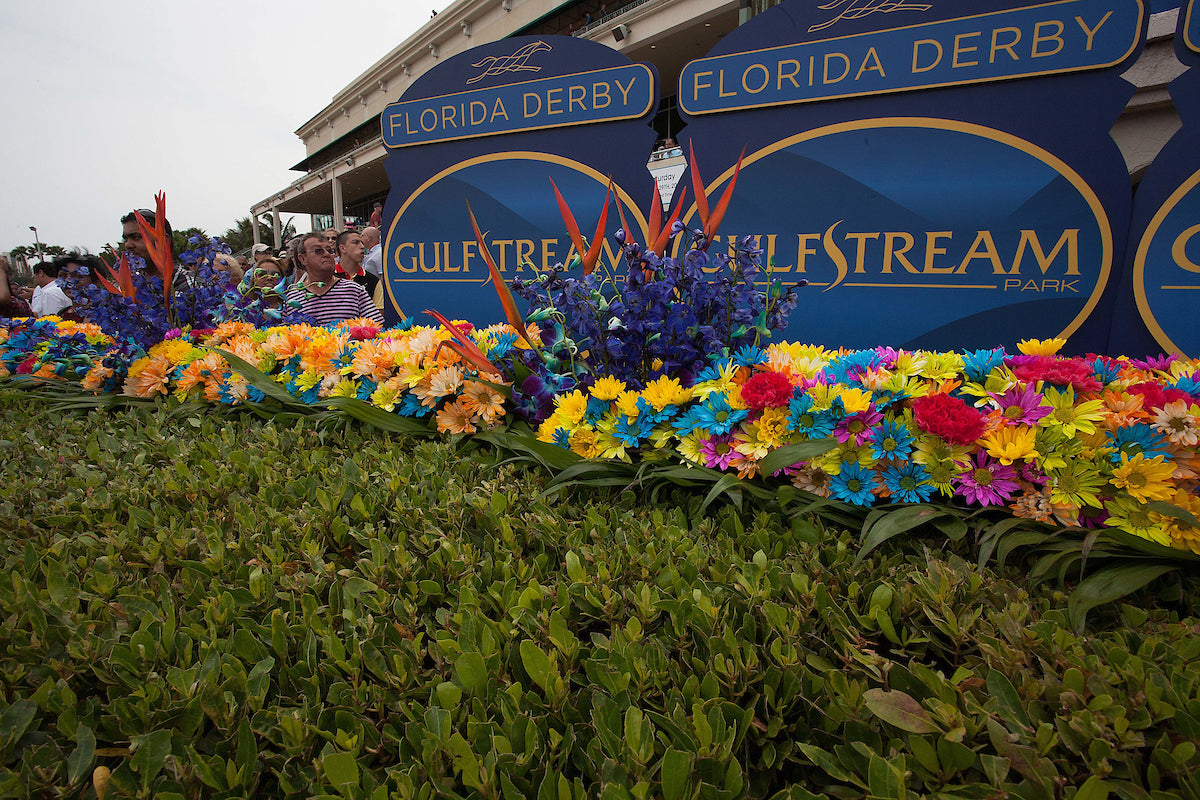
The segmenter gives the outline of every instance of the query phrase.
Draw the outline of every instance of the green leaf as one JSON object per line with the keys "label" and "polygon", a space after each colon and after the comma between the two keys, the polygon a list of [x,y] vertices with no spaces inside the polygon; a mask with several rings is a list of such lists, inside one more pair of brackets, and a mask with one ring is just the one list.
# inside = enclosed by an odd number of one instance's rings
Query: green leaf
{"label": "green leaf", "polygon": [[931,505],[912,505],[886,511],[876,518],[874,524],[869,524],[864,531],[864,540],[854,563],[859,564],[866,555],[890,538],[913,529],[944,515],[944,511]]}
{"label": "green leaf", "polygon": [[1093,775],[1087,779],[1074,796],[1074,800],[1107,800],[1110,793],[1108,786],[1105,781],[1098,776]]}
{"label": "green leaf", "polygon": [[910,695],[898,690],[888,691],[880,689],[871,689],[864,693],[863,698],[867,707],[874,715],[906,732],[920,734],[933,733],[939,730],[926,710]]}
{"label": "green leaf", "polygon": [[7,708],[0,718],[0,737],[6,743],[14,743],[21,738],[36,715],[38,710],[36,703],[32,700],[23,699],[17,701]]}
{"label": "green leaf", "polygon": [[431,435],[435,432],[430,428],[429,421],[400,416],[377,407],[356,398],[344,397],[331,397],[323,400],[315,405],[342,412],[365,424],[387,431],[409,435]]}
{"label": "green leaf", "polygon": [[131,736],[133,755],[130,761],[131,767],[140,774],[143,787],[148,787],[153,779],[162,768],[166,757],[171,753],[171,730],[159,730],[142,736]]}
{"label": "green leaf", "polygon": [[988,693],[998,701],[1005,712],[1005,718],[1017,721],[1027,729],[1031,727],[1029,718],[1021,702],[1020,696],[1012,683],[1005,674],[998,669],[989,670],[986,682]]}
{"label": "green leaf", "polygon": [[356,758],[350,753],[339,752],[326,755],[322,760],[321,766],[327,779],[343,796],[350,797],[355,794],[354,790],[359,788],[359,769]]}
{"label": "green leaf", "polygon": [[524,668],[532,680],[545,691],[550,680],[553,667],[550,657],[533,642],[529,640],[522,640],[519,648]]}
{"label": "green leaf", "polygon": [[1068,597],[1068,614],[1071,625],[1078,634],[1084,634],[1087,613],[1093,608],[1116,600],[1142,588],[1163,575],[1178,569],[1180,565],[1152,563],[1148,564],[1123,564],[1106,567],[1083,580]]}
{"label": "green leaf", "polygon": [[451,682],[440,682],[436,688],[436,693],[440,704],[443,708],[450,709],[458,708],[457,707],[461,701],[463,692],[460,687]]}
{"label": "green leaf", "polygon": [[1150,511],[1182,521],[1195,528],[1200,528],[1200,521],[1191,513],[1187,510],[1167,501],[1158,500],[1147,503],[1146,508]]}
{"label": "green leaf", "polygon": [[486,685],[488,675],[483,657],[479,653],[469,652],[461,654],[454,664],[454,672],[461,686],[471,694],[479,694]]}
{"label": "green leaf", "polygon": [[661,781],[663,793],[665,800],[678,800],[684,797],[693,761],[693,755],[669,747],[663,757],[661,769]]}
{"label": "green leaf", "polygon": [[815,458],[837,447],[839,443],[834,437],[787,445],[773,450],[760,460],[759,465],[760,473],[765,476],[772,475],[779,470],[797,463]]}
{"label": "green leaf", "polygon": [[73,785],[81,781],[90,774],[95,750],[96,740],[94,734],[90,728],[80,723],[76,730],[75,738],[77,745],[75,749],[67,759],[68,777],[68,783]]}

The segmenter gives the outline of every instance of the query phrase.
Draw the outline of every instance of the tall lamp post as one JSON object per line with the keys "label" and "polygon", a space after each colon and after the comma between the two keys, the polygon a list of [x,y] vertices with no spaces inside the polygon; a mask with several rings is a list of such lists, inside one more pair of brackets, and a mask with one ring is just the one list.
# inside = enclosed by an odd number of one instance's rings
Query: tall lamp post
{"label": "tall lamp post", "polygon": [[37,228],[34,226],[29,226],[29,229],[34,232],[39,256],[39,261],[44,263],[44,258],[40,241]]}

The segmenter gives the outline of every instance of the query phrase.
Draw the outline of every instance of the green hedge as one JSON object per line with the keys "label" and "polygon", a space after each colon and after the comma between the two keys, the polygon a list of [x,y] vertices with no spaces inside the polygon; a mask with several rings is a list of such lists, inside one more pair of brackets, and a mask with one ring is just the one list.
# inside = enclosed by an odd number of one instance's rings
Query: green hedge
{"label": "green hedge", "polygon": [[1089,637],[1070,632],[1061,592],[1025,589],[920,540],[888,543],[857,565],[854,537],[803,519],[788,524],[768,509],[715,508],[692,518],[700,499],[679,493],[673,505],[648,506],[631,491],[541,497],[545,477],[500,463],[492,453],[365,431],[148,410],[56,417],[13,393],[0,394],[0,526],[4,534],[0,586],[0,794],[94,797],[93,769],[110,768],[107,797],[433,797],[576,798],[893,797],[1200,797],[1200,677],[1194,595],[1116,606]]}

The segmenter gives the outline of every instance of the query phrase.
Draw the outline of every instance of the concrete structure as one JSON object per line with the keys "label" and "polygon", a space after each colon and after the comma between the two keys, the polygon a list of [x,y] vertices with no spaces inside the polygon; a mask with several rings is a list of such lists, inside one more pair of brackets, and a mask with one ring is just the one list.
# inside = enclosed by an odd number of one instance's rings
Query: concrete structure
{"label": "concrete structure", "polygon": [[[374,202],[385,200],[388,190],[379,115],[389,103],[397,101],[412,81],[444,59],[478,45],[514,35],[574,34],[611,46],[633,60],[653,63],[659,71],[662,95],[654,125],[662,139],[676,135],[682,125],[676,106],[677,79],[685,63],[704,56],[727,33],[780,1],[778,0],[458,0],[348,84],[328,105],[295,130],[306,149],[306,157],[292,168],[304,174],[251,207],[254,218],[272,212],[276,247],[280,246],[279,212],[312,214],[313,228],[344,227],[347,218],[366,221]],[[1177,10],[1152,15],[1148,41],[1142,57],[1125,75],[1138,89],[1112,132],[1125,157],[1132,180],[1136,182],[1180,124],[1165,85],[1184,70],[1172,51]]]}

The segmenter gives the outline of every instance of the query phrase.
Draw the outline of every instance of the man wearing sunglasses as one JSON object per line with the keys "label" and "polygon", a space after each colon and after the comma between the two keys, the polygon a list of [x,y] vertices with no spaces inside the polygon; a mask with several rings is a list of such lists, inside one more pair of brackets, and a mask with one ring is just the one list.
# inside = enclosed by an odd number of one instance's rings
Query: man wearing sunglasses
{"label": "man wearing sunglasses", "polygon": [[366,317],[382,324],[383,318],[363,287],[351,280],[339,276],[336,272],[336,245],[332,246],[319,234],[304,235],[297,248],[298,268],[304,272],[303,280],[288,292],[288,301],[301,301],[300,310],[323,325],[346,319]]}

